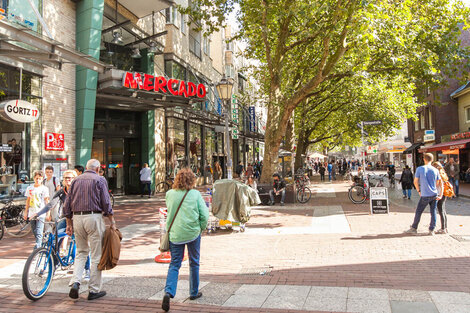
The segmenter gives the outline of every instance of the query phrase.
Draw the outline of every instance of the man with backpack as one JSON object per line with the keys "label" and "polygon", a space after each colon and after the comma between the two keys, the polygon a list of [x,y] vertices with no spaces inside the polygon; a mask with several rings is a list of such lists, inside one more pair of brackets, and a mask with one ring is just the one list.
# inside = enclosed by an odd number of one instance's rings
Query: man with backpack
{"label": "man with backpack", "polygon": [[[60,190],[60,182],[58,178],[54,176],[54,168],[50,165],[45,168],[45,174],[46,178],[43,183],[45,187],[47,187],[49,191],[50,199],[54,196],[56,192]],[[55,205],[50,211],[51,216],[55,221],[58,217],[58,205]]]}

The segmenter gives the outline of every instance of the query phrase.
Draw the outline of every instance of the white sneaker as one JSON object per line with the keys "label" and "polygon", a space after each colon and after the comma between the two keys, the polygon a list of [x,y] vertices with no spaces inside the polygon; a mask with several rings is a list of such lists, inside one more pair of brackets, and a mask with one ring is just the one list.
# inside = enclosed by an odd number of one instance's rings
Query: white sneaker
{"label": "white sneaker", "polygon": [[417,229],[416,229],[412,227],[409,227],[411,228],[404,232],[404,233],[408,234],[412,234],[416,235],[417,233]]}
{"label": "white sneaker", "polygon": [[434,236],[435,235],[435,231],[434,230],[430,230],[428,233],[429,236]]}

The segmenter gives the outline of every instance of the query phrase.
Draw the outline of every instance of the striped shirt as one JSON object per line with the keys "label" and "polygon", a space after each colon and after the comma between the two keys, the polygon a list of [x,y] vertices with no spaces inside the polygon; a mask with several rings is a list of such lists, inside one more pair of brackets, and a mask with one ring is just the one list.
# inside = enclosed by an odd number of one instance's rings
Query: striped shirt
{"label": "striped shirt", "polygon": [[63,213],[68,218],[72,218],[73,212],[100,211],[102,212],[104,216],[113,215],[113,213],[107,183],[104,177],[99,176],[97,173],[91,170],[86,170],[83,174],[74,179],[70,188],[69,193],[64,206]]}

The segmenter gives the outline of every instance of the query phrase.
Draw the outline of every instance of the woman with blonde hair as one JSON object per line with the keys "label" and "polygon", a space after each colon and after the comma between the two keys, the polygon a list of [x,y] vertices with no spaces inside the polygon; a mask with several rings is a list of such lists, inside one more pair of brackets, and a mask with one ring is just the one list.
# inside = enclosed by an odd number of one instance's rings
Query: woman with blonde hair
{"label": "woman with blonde hair", "polygon": [[217,180],[222,178],[223,172],[219,162],[217,160],[214,165],[215,169],[213,173],[213,181],[215,182]]}
{"label": "woman with blonde hair", "polygon": [[[447,219],[445,205],[446,197],[443,192],[443,196],[442,199],[438,200],[437,205],[438,212],[440,216],[441,224],[441,229],[435,232],[438,234],[445,234],[448,232],[447,229]],[[432,163],[433,166],[438,169],[440,175],[443,182],[443,187],[449,180],[444,168],[440,162],[436,161]],[[439,191],[438,189],[438,194],[440,194],[440,189]],[[436,187],[439,189],[439,185]]]}
{"label": "woman with blonde hair", "polygon": [[172,189],[166,193],[167,217],[166,229],[169,233],[171,260],[166,280],[165,293],[162,303],[162,309],[167,312],[170,308],[170,298],[174,297],[176,293],[179,271],[184,255],[185,245],[187,248],[189,257],[190,273],[189,277],[190,293],[190,300],[194,300],[201,297],[202,293],[199,290],[199,264],[201,235],[202,231],[206,229],[209,216],[208,209],[199,191],[195,190],[196,177],[190,168],[183,168],[177,173]]}

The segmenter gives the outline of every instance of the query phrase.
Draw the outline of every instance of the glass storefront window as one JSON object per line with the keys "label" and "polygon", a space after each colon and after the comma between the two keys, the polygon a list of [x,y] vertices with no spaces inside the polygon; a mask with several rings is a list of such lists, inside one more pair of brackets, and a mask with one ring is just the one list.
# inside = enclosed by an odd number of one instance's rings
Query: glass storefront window
{"label": "glass storefront window", "polygon": [[224,153],[223,136],[225,135],[222,133],[217,133],[217,153],[222,154]]}
{"label": "glass storefront window", "polygon": [[[0,194],[0,198],[12,196],[23,196],[25,191],[31,180],[30,169],[31,164],[37,165],[39,161],[41,150],[40,144],[36,144],[32,147],[31,142],[32,138],[38,143],[41,131],[40,119],[30,124],[26,124],[0,119]],[[4,66],[0,66],[0,101],[19,99],[19,85],[20,74],[17,69]],[[35,105],[41,108],[41,79],[29,73],[23,72],[23,79],[22,99]]]}
{"label": "glass storefront window", "polygon": [[168,165],[167,170],[167,174],[173,177],[178,171],[180,169],[186,166],[186,157],[185,152],[186,148],[185,143],[185,122],[182,120],[174,118],[167,118],[167,159]]}
{"label": "glass storefront window", "polygon": [[190,123],[189,129],[190,143],[190,167],[197,177],[201,176],[203,171],[202,170],[202,126],[196,124]]}
{"label": "glass storefront window", "polygon": [[[3,11],[1,15],[3,15],[7,17],[9,21],[16,23],[20,25],[31,29],[37,32],[39,28],[39,22],[29,2],[24,0],[0,0],[0,7]],[[42,0],[32,0],[32,2],[40,13],[42,10]]]}
{"label": "glass storefront window", "polygon": [[[205,175],[208,180],[211,176],[211,169],[212,171],[214,167],[213,160],[213,155],[214,155],[216,151],[215,146],[215,140],[216,134],[214,130],[209,128],[205,128],[205,149],[206,160],[205,162],[206,166]],[[205,181],[211,183],[211,181],[207,180]]]}
{"label": "glass storefront window", "polygon": [[247,149],[248,147],[247,156],[247,163],[253,164],[254,159],[253,154],[253,143],[254,142],[250,141],[248,142],[247,143]]}

